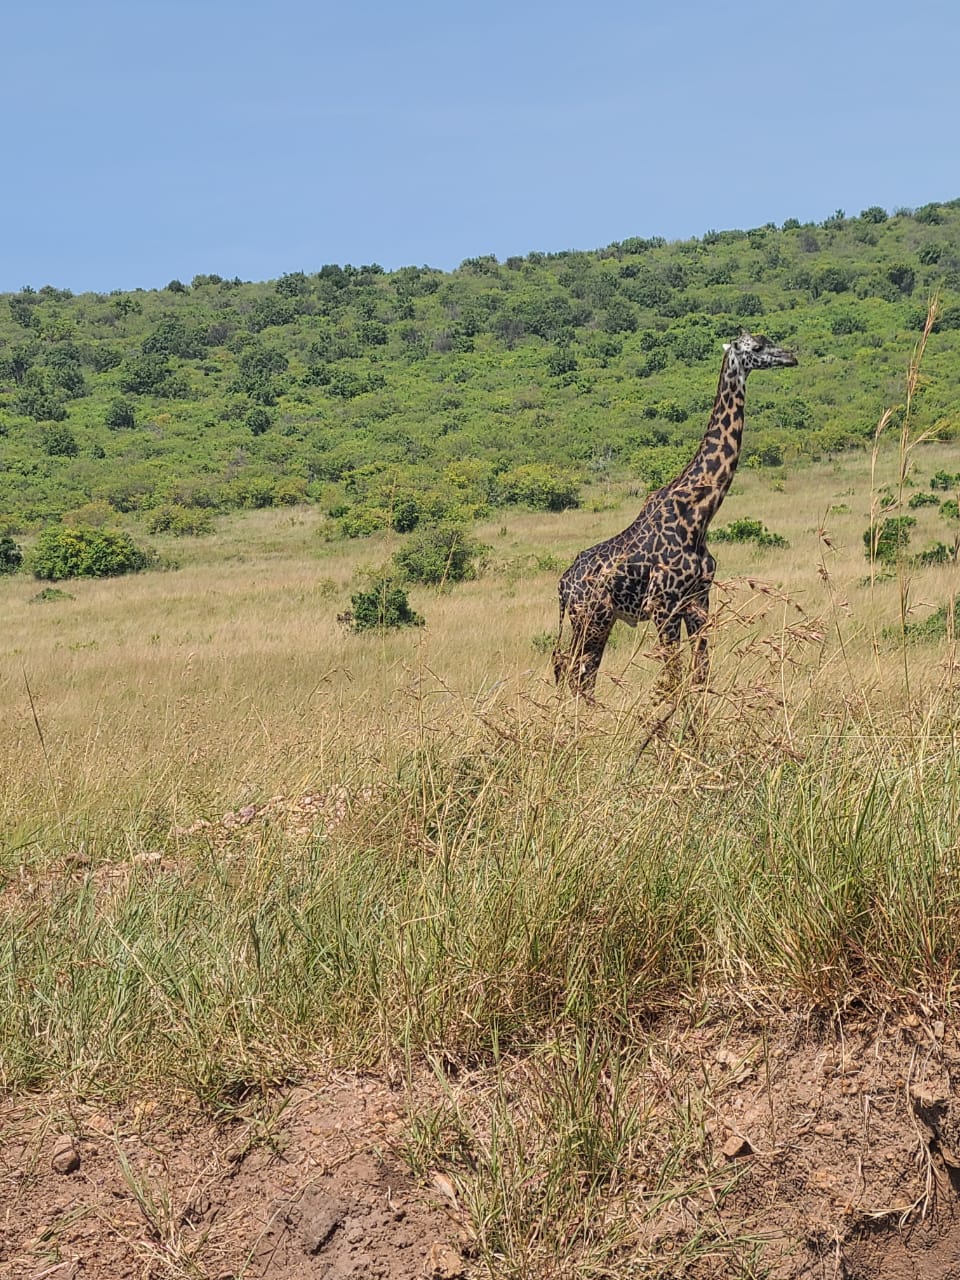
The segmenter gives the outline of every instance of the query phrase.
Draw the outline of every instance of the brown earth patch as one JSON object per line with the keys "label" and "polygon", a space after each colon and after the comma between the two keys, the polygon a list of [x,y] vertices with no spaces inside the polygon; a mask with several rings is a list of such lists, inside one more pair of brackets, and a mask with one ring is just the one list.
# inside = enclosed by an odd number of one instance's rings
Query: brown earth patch
{"label": "brown earth patch", "polygon": [[190,1113],[144,1104],[118,1112],[77,1104],[62,1108],[48,1099],[6,1108],[0,1129],[0,1276],[5,1280],[158,1280],[169,1277],[214,1277],[218,1280],[345,1280],[349,1277],[452,1280],[465,1273],[460,1250],[462,1231],[454,1209],[439,1193],[417,1186],[392,1153],[402,1125],[398,1095],[383,1083],[347,1076],[327,1084],[294,1090],[249,1121],[219,1125]]}
{"label": "brown earth patch", "polygon": [[768,1275],[775,1280],[960,1280],[960,1054],[955,1029],[940,1021],[910,1016],[835,1034],[771,1038],[762,1023],[753,1034],[719,1025],[689,1034],[683,1042],[683,1074],[690,1083],[688,1098],[704,1109],[705,1167],[730,1173],[729,1191],[682,1198],[669,1221],[658,1224],[663,1244],[678,1249],[696,1233],[713,1235],[718,1251],[679,1273],[704,1280],[719,1276]]}
{"label": "brown earth patch", "polygon": [[[232,1280],[345,1280],[349,1277],[450,1280],[489,1275],[460,1205],[458,1185],[473,1176],[463,1164],[436,1169],[429,1186],[412,1179],[403,1161],[408,1095],[377,1079],[344,1075],[252,1103],[244,1118],[220,1124],[184,1105],[143,1103],[116,1109],[47,1096],[15,1100],[0,1108],[0,1280],[167,1280],[168,1276]],[[659,1034],[641,1090],[692,1117],[696,1139],[688,1184],[655,1212],[643,1188],[657,1184],[656,1147],[646,1154],[650,1167],[630,1169],[635,1243],[621,1253],[617,1277],[742,1278],[780,1280],[958,1280],[960,1276],[960,1048],[954,1026],[921,1015],[817,1031],[742,1020]],[[447,1086],[464,1120],[488,1083],[466,1077]],[[422,1100],[436,1102],[436,1091],[425,1081]],[[522,1063],[514,1083],[522,1106]]]}

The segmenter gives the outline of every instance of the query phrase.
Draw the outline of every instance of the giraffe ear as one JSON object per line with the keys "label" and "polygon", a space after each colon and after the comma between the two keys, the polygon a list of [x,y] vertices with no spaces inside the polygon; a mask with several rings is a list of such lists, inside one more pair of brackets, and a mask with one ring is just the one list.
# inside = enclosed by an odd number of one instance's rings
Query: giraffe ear
{"label": "giraffe ear", "polygon": [[725,352],[729,351],[731,344],[729,343],[724,343],[722,344],[723,348],[724,352]]}

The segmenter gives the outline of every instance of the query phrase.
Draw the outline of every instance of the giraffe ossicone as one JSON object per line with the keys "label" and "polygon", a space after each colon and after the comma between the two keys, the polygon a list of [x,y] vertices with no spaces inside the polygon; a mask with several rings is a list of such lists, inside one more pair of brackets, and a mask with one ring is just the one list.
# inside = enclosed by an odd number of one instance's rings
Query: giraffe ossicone
{"label": "giraffe ossicone", "polygon": [[[559,581],[560,627],[552,661],[558,685],[566,679],[572,691],[592,700],[598,670],[613,624],[619,620],[635,627],[639,621],[652,620],[656,626],[666,664],[665,684],[674,687],[681,677],[680,638],[684,627],[693,647],[693,682],[702,684],[707,676],[708,654],[705,630],[716,562],[706,547],[707,530],[728,491],[740,457],[747,375],[754,370],[797,365],[796,355],[763,336],[746,333],[725,345],[716,397],[705,433],[693,458],[677,477],[648,497],[636,519],[622,532],[579,553]],[[572,643],[567,651],[561,648],[565,615],[571,621]]]}

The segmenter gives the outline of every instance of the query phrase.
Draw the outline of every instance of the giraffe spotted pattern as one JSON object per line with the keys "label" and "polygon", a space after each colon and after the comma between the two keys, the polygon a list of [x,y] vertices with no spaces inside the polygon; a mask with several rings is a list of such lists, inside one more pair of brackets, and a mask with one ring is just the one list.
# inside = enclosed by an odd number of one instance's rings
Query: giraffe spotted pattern
{"label": "giraffe spotted pattern", "polygon": [[[693,645],[693,682],[702,683],[707,676],[708,654],[705,631],[715,562],[706,545],[707,530],[729,489],[739,458],[743,428],[746,379],[751,370],[797,365],[796,356],[762,336],[745,333],[725,348],[716,398],[706,432],[694,457],[680,475],[650,496],[632,524],[622,532],[581,552],[559,580],[560,628],[552,665],[558,685],[566,679],[572,691],[592,701],[598,669],[613,625],[618,619],[632,626],[649,619],[656,625],[666,665],[663,684],[670,690],[681,676],[680,640],[683,626]],[[561,648],[565,615],[571,620],[572,644],[566,651]]]}

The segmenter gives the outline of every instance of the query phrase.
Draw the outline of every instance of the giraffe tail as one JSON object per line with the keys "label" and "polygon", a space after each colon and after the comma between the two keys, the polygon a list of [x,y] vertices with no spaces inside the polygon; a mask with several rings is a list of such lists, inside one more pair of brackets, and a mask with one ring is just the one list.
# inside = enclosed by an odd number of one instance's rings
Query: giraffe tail
{"label": "giraffe tail", "polygon": [[567,604],[566,583],[562,577],[559,586],[559,623],[557,641],[552,656],[552,662],[556,685],[561,685],[568,670],[570,661],[570,655],[564,652],[560,647]]}

